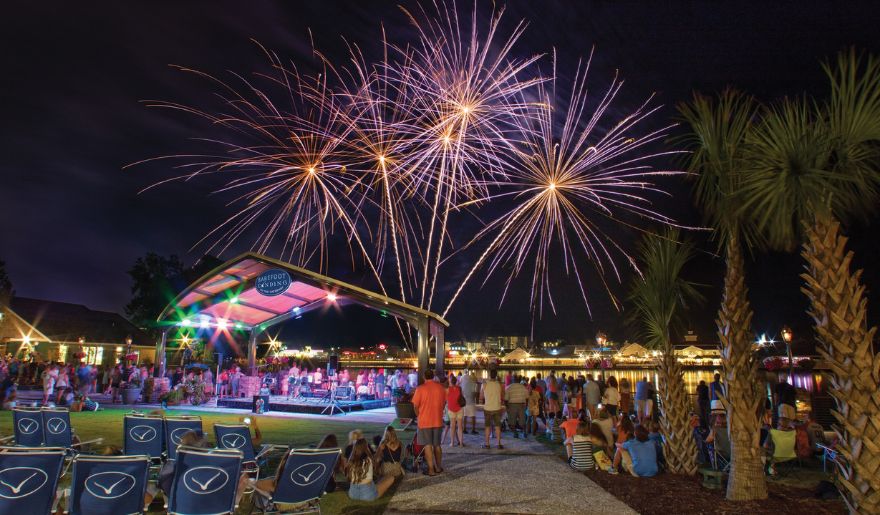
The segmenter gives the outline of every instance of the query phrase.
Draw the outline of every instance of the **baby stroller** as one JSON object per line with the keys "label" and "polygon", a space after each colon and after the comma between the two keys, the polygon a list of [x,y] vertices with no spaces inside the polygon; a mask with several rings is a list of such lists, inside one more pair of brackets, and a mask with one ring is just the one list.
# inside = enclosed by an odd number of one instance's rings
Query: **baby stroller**
{"label": "baby stroller", "polygon": [[406,446],[406,455],[403,461],[403,468],[412,472],[418,472],[426,466],[426,461],[424,455],[425,446],[418,442],[418,433],[416,432],[415,436],[410,444]]}

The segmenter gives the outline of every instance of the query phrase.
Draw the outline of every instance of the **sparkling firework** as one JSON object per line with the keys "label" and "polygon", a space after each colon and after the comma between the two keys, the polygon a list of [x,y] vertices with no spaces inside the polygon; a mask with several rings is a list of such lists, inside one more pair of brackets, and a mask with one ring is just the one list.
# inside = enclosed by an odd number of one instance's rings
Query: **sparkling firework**
{"label": "sparkling firework", "polygon": [[[555,312],[549,273],[558,249],[561,269],[575,278],[588,311],[589,303],[583,268],[588,261],[595,267],[606,292],[614,298],[605,276],[620,280],[619,262],[636,265],[608,228],[634,224],[631,218],[671,224],[671,220],[654,210],[646,194],[662,192],[652,180],[675,172],[656,171],[647,163],[661,154],[637,151],[665,135],[665,129],[643,133],[639,125],[657,109],[646,103],[605,130],[598,128],[612,117],[610,107],[623,82],[615,78],[595,106],[588,104],[586,81],[589,65],[578,67],[565,110],[555,110],[555,73],[547,80],[536,70],[540,55],[519,59],[513,51],[526,26],[521,22],[502,35],[500,10],[482,27],[475,7],[468,23],[459,20],[453,4],[435,2],[430,10],[404,11],[420,36],[414,45],[382,40],[383,58],[373,61],[352,44],[348,61],[340,64],[315,51],[320,73],[304,75],[266,50],[272,70],[251,81],[236,75],[236,86],[205,75],[219,86],[226,113],[215,113],[165,101],[150,104],[195,114],[230,132],[225,140],[208,139],[223,151],[214,155],[184,155],[183,173],[168,180],[188,180],[204,174],[232,174],[220,192],[234,192],[236,211],[199,243],[221,252],[237,241],[256,233],[251,248],[262,253],[277,253],[295,264],[327,269],[331,240],[342,238],[348,243],[352,260],[363,260],[386,295],[385,277],[395,275],[393,290],[400,299],[432,310],[443,265],[466,249],[483,249],[446,305],[444,316],[476,273],[483,271],[483,281],[505,269],[507,275],[503,301],[513,280],[531,270],[530,307],[540,315],[546,302]],[[448,230],[461,217],[474,218],[485,212],[498,213],[498,203],[505,213],[470,234]]]}

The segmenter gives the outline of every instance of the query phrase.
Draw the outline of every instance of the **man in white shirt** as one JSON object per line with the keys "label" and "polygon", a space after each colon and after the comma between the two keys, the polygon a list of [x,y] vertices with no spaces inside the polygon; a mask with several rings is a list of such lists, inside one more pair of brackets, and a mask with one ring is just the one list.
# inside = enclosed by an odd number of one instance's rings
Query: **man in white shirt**
{"label": "man in white shirt", "polygon": [[503,388],[501,384],[497,379],[497,369],[491,368],[489,374],[489,379],[483,382],[480,397],[484,404],[485,438],[485,442],[483,448],[490,449],[490,433],[492,428],[495,427],[495,436],[499,450],[504,448],[501,441],[501,422],[503,406]]}

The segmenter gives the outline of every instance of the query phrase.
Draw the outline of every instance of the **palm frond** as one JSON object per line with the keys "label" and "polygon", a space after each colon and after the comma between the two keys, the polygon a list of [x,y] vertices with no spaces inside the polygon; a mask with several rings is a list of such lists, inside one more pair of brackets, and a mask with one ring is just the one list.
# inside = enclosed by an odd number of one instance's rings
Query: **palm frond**
{"label": "palm frond", "polygon": [[671,338],[682,330],[684,323],[684,313],[688,306],[702,301],[702,297],[697,288],[696,284],[683,278],[681,272],[694,255],[694,246],[688,241],[680,242],[680,233],[676,228],[660,234],[647,234],[639,246],[640,265],[643,275],[635,279],[628,299],[633,308],[630,317],[638,326],[645,345],[650,348],[665,349],[671,342]]}
{"label": "palm frond", "polygon": [[681,119],[689,131],[677,140],[691,153],[686,168],[692,178],[695,201],[704,213],[707,223],[716,229],[720,246],[732,231],[739,231],[749,244],[757,236],[736,209],[736,195],[740,187],[740,177],[737,171],[741,168],[743,147],[747,134],[750,132],[760,106],[753,97],[734,89],[726,89],[716,97],[710,97],[696,92],[691,102],[678,104]]}

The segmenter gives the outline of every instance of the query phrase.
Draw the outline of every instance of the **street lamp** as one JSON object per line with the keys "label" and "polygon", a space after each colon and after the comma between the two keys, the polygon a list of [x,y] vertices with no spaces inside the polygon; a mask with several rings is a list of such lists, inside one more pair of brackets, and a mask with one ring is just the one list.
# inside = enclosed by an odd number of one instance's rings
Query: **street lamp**
{"label": "street lamp", "polygon": [[793,339],[793,333],[790,326],[784,325],[781,331],[782,340],[786,343],[789,365],[789,378],[793,385],[793,360],[791,344]]}

